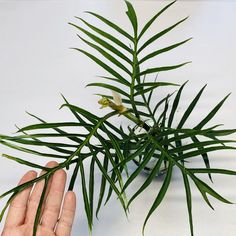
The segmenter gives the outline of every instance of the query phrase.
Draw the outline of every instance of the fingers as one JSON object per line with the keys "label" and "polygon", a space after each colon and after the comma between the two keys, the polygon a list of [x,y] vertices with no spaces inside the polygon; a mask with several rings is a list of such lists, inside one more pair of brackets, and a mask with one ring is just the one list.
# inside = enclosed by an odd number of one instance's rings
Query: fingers
{"label": "fingers", "polygon": [[66,193],[64,201],[60,218],[58,224],[56,228],[56,235],[59,236],[70,236],[73,222],[75,214],[76,206],[76,197],[74,192],[72,192],[70,191]]}
{"label": "fingers", "polygon": [[[32,187],[32,186],[26,189],[21,192],[15,197],[10,205],[5,224],[5,227],[9,227],[18,226],[22,225],[24,222],[27,206],[28,200]],[[37,177],[37,173],[34,171],[29,171],[23,176],[18,185],[20,185],[26,182],[34,179]]]}
{"label": "fingers", "polygon": [[[52,178],[50,179],[50,183],[45,196],[46,201],[45,201],[43,209],[41,224],[48,229],[53,231],[56,224],[56,236],[70,236],[73,222],[75,214],[76,202],[76,198],[74,192],[67,192],[65,196],[61,212],[61,217],[58,221],[64,193],[66,181],[66,174],[64,170],[59,170],[54,173]],[[4,227],[15,226],[19,226],[23,224],[33,224],[44,185],[44,181],[39,181],[35,186],[32,191],[32,187],[27,188],[16,196],[11,203],[6,222]],[[37,177],[37,173],[33,171],[29,171],[29,172],[25,174],[19,183],[20,184],[24,183],[33,179]],[[56,166],[59,164],[55,162],[49,162],[46,166],[51,168]],[[45,173],[42,171],[41,175]]]}
{"label": "fingers", "polygon": [[[33,224],[35,219],[35,217],[38,207],[41,196],[44,186],[45,181],[43,180],[41,181],[39,181],[35,186],[29,199],[28,206],[26,214],[25,223],[28,224]],[[54,161],[50,162],[46,165],[46,166],[50,168],[54,167],[58,165],[58,163]],[[51,183],[52,180],[50,179],[48,186],[47,191],[45,195],[45,199],[46,199]],[[46,172],[42,171],[40,175],[44,174]]]}
{"label": "fingers", "polygon": [[44,211],[43,211],[41,224],[49,229],[53,231],[57,222],[59,216],[63,198],[65,188],[66,180],[66,174],[64,170],[57,170],[53,176],[50,190],[49,191],[45,205]]}

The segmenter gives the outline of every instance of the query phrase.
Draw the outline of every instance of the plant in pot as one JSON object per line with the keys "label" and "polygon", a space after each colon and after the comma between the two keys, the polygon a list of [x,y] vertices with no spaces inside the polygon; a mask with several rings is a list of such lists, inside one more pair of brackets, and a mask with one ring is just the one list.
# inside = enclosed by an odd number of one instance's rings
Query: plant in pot
{"label": "plant in pot", "polygon": [[[171,181],[173,169],[179,169],[182,176],[186,194],[186,200],[191,235],[194,235],[192,213],[191,186],[189,181],[192,181],[208,205],[213,208],[208,197],[211,196],[225,203],[231,203],[217,192],[209,185],[198,177],[198,174],[208,175],[212,181],[212,174],[236,175],[235,171],[231,170],[210,168],[209,153],[218,150],[234,150],[235,140],[224,138],[234,133],[236,129],[220,129],[219,125],[207,126],[226,100],[228,95],[212,108],[209,113],[193,127],[185,126],[207,86],[202,87],[198,93],[190,100],[188,105],[178,120],[176,115],[181,99],[182,92],[188,82],[181,85],[171,82],[158,81],[157,73],[173,70],[183,66],[187,63],[149,68],[147,63],[161,54],[166,53],[188,42],[191,38],[145,54],[145,49],[154,44],[161,38],[173,30],[188,18],[183,19],[160,32],[154,32],[153,36],[145,41],[143,37],[160,15],[165,13],[176,1],[167,5],[151,18],[140,31],[135,10],[129,1],[125,1],[127,8],[127,15],[133,31],[128,32],[103,16],[93,12],[85,12],[121,36],[118,37],[91,24],[82,18],[76,17],[81,24],[69,23],[79,31],[78,37],[86,44],[102,56],[98,57],[80,48],[73,48],[88,57],[106,71],[108,75],[99,77],[95,83],[88,84],[88,86],[95,86],[99,89],[108,89],[109,93],[105,94],[99,93],[100,98],[98,102],[102,107],[111,109],[104,110],[104,116],[100,117],[84,108],[71,104],[63,97],[64,103],[60,108],[68,108],[77,121],[49,123],[29,113],[39,122],[19,129],[15,136],[0,135],[0,143],[12,149],[42,157],[62,159],[58,166],[51,168],[47,168],[19,157],[3,154],[3,156],[24,165],[45,170],[44,174],[33,180],[13,188],[2,194],[0,198],[10,196],[0,216],[1,220],[14,196],[40,180],[45,180],[45,192],[48,180],[58,169],[72,169],[73,173],[69,183],[69,190],[73,190],[77,177],[81,178],[81,188],[89,229],[92,230],[94,215],[98,216],[102,204],[107,203],[112,195],[116,196],[127,215],[130,204],[140,195],[144,193],[146,189],[158,176],[163,175],[163,180],[161,186],[143,223],[143,232],[150,217],[164,199]],[[142,171],[148,172],[144,182],[130,198],[125,192]],[[99,196],[94,196],[94,170],[100,170],[101,178]],[[201,158],[206,168],[191,168],[191,160],[194,157]],[[113,122],[112,117],[125,118],[130,120],[131,124],[125,127]],[[33,236],[35,236],[40,217],[43,201],[40,202],[35,219]],[[162,97],[156,96],[155,91],[164,88],[174,87],[177,91],[170,90]],[[66,131],[66,127],[80,128],[81,132],[74,133]],[[135,167],[131,173],[128,167],[128,163],[133,163]],[[84,168],[84,161],[90,162],[89,169]],[[48,153],[37,149],[41,147],[48,148]],[[58,142],[58,138],[66,138],[68,142]],[[52,137],[55,141],[45,141]],[[94,197],[98,200],[95,205]],[[42,192],[41,200],[45,193]],[[85,172],[89,173],[87,178]],[[127,39],[128,44],[124,43]]]}

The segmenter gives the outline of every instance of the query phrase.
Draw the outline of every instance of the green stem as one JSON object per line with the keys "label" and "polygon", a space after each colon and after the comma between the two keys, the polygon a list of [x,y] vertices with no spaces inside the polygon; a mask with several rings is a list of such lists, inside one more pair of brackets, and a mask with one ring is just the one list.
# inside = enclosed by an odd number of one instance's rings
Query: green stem
{"label": "green stem", "polygon": [[130,94],[130,98],[132,107],[136,117],[139,118],[139,114],[136,107],[134,99],[134,90],[135,82],[137,74],[137,67],[138,63],[137,56],[137,47],[138,45],[137,38],[134,38],[134,42],[133,59],[133,68],[131,81]]}
{"label": "green stem", "polygon": [[121,113],[130,120],[137,124],[138,126],[143,128],[148,131],[150,130],[150,127],[143,121],[139,118],[135,116],[130,112],[124,112],[126,113]]}

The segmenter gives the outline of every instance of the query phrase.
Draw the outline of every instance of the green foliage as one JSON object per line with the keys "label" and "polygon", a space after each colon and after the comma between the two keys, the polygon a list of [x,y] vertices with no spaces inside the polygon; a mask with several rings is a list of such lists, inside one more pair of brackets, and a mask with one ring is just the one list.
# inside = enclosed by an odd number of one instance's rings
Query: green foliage
{"label": "green foliage", "polygon": [[[130,2],[126,1],[127,13],[133,32],[129,33],[113,22],[96,13],[86,12],[91,16],[96,18],[115,32],[119,34],[120,38],[100,29],[81,18],[76,17],[87,29],[74,23],[68,23],[77,29],[83,36],[77,35],[85,44],[100,54],[101,58],[80,48],[74,48],[89,58],[106,71],[108,75],[98,77],[103,82],[96,82],[87,85],[110,90],[123,96],[119,102],[119,95],[98,94],[104,98],[100,103],[104,106],[108,106],[114,110],[103,117],[99,117],[83,108],[71,104],[63,97],[64,103],[60,108],[67,108],[73,115],[76,121],[49,123],[31,114],[39,123],[20,128],[15,136],[0,135],[0,144],[23,153],[50,158],[60,158],[61,161],[58,166],[52,168],[44,167],[21,158],[5,154],[2,156],[24,165],[44,170],[44,174],[33,180],[17,186],[2,194],[0,198],[10,196],[0,216],[1,220],[8,206],[15,195],[42,179],[46,182],[35,219],[34,232],[35,236],[48,180],[58,169],[73,168],[73,173],[69,185],[69,190],[73,190],[78,174],[80,175],[85,214],[86,214],[90,231],[93,226],[94,214],[98,217],[102,204],[106,204],[114,193],[118,199],[127,215],[131,203],[141,194],[145,191],[161,171],[162,165],[166,166],[166,176],[146,217],[143,227],[143,233],[148,220],[152,214],[163,201],[171,181],[173,168],[178,168],[183,176],[191,235],[194,236],[192,210],[192,201],[190,179],[194,183],[208,205],[213,208],[208,198],[208,194],[224,203],[232,204],[199,178],[195,174],[207,174],[212,181],[212,174],[236,175],[235,171],[231,170],[211,168],[209,153],[220,150],[235,150],[235,140],[223,138],[234,133],[236,129],[219,129],[219,125],[204,128],[220,109],[229,95],[223,99],[196,125],[192,128],[184,127],[194,110],[206,87],[205,85],[196,95],[178,120],[176,117],[178,109],[181,103],[181,96],[187,82],[180,86],[176,95],[169,93],[162,97],[155,98],[154,94],[160,87],[179,86],[175,83],[159,81],[157,77],[151,81],[146,80],[146,75],[177,69],[189,62],[173,65],[162,65],[152,68],[146,68],[147,62],[188,42],[190,38],[155,51],[140,58],[140,52],[149,46],[184,22],[186,18],[159,32],[155,32],[151,38],[143,43],[142,38],[152,25],[175,1],[166,6],[148,21],[140,31],[136,13]],[[149,174],[144,182],[129,199],[124,192],[143,170],[148,170]],[[110,122],[110,118],[117,115],[124,116],[133,122],[133,126],[119,128]],[[193,157],[201,157],[206,168],[189,168],[190,162]],[[98,196],[94,196],[94,174],[96,170],[100,171],[101,177]],[[81,133],[72,133],[64,130],[68,127],[82,128]],[[56,139],[65,137],[68,142],[44,141],[48,138]],[[127,165],[131,161],[137,166],[131,174]],[[153,157],[157,160],[152,168],[147,166]],[[136,133],[137,128],[145,129],[145,133]],[[84,168],[84,161],[89,162],[89,168]],[[41,147],[47,148],[47,152],[39,151]],[[88,178],[85,171],[89,173]],[[94,201],[95,197],[99,200]]]}

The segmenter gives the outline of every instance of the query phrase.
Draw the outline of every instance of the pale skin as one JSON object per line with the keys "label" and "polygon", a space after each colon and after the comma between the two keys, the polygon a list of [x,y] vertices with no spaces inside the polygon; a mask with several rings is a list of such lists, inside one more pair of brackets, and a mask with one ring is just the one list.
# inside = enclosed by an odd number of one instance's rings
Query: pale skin
{"label": "pale skin", "polygon": [[[52,178],[50,179],[42,210],[41,221],[37,230],[37,236],[70,236],[76,208],[76,198],[74,192],[70,191],[64,195],[66,180],[66,172],[63,170],[59,170],[54,173]],[[44,181],[39,182],[33,187],[26,189],[17,195],[13,200],[9,208],[3,231],[1,236],[32,236],[34,220],[44,184]],[[33,171],[28,171],[22,178],[19,183],[20,184],[31,180],[37,177],[37,172]],[[49,162],[46,166],[51,168],[59,164],[55,162]]]}

